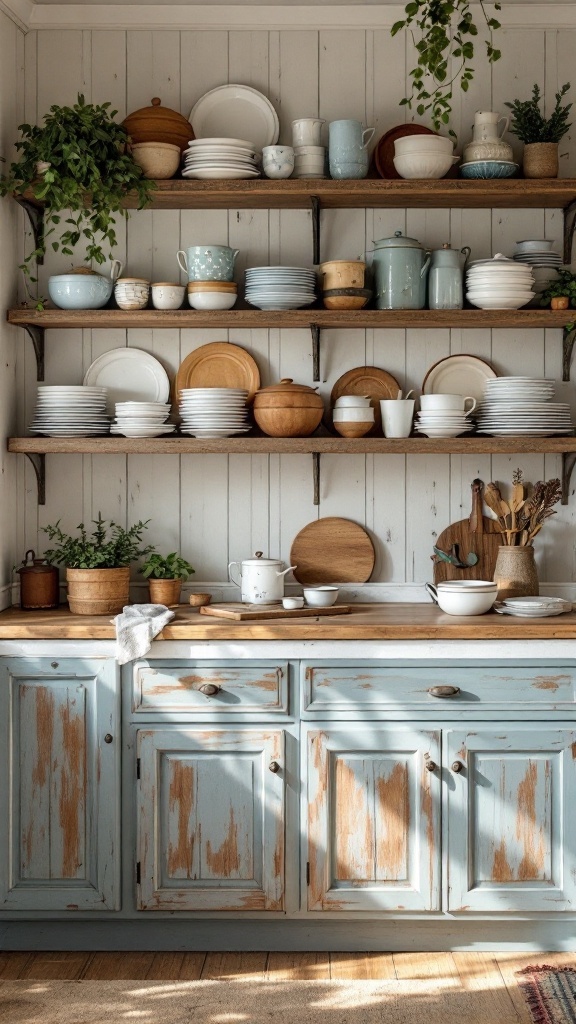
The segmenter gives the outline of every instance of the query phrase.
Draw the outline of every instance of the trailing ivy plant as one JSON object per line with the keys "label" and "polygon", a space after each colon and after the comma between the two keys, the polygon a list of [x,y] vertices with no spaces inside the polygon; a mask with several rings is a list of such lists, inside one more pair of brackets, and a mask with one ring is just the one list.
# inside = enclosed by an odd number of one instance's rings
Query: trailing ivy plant
{"label": "trailing ivy plant", "polygon": [[[405,7],[406,17],[393,25],[391,32],[393,37],[402,29],[410,30],[418,55],[417,66],[410,71],[412,86],[410,94],[399,102],[412,110],[414,106],[420,117],[430,110],[432,125],[437,132],[449,125],[454,84],[459,78],[461,90],[467,91],[474,76],[475,39],[480,34],[470,7],[470,0],[412,0]],[[490,34],[501,26],[498,20],[487,13],[485,0],[478,0],[484,21],[486,56],[490,64],[500,59],[501,51],[493,46]],[[493,6],[498,12],[501,8],[501,4],[497,2]],[[419,30],[419,39],[415,36],[413,25]],[[448,134],[455,136],[451,129]],[[454,71],[454,61],[458,62]]]}
{"label": "trailing ivy plant", "polygon": [[147,555],[153,550],[151,546],[142,547],[142,535],[150,520],[140,521],[126,530],[115,522],[103,520],[99,511],[97,520],[93,520],[94,530],[88,534],[84,523],[78,524],[78,536],[64,533],[60,527],[60,521],[42,528],[55,546],[44,552],[44,559],[53,564],[63,564],[66,568],[96,569],[118,568],[128,566],[137,559]]}
{"label": "trailing ivy plant", "polygon": [[550,118],[546,119],[541,112],[540,106],[542,98],[538,84],[534,84],[531,99],[524,101],[516,100],[504,103],[512,112],[512,119],[510,129],[524,144],[559,142],[571,127],[567,120],[572,103],[562,106],[561,101],[570,88],[570,83],[565,83],[555,95],[555,106]]}
{"label": "trailing ivy plant", "polygon": [[35,249],[28,254],[20,268],[30,280],[35,280],[33,268],[36,262],[44,257],[49,239],[61,223],[61,211],[69,211],[62,233],[51,241],[52,249],[70,257],[79,242],[85,245],[85,259],[102,265],[111,254],[105,252],[104,245],[112,250],[116,244],[115,215],[129,217],[123,203],[128,193],[135,193],[139,210],[150,202],[155,183],[143,176],[142,170],[134,161],[127,147],[128,137],[125,127],[113,120],[117,113],[109,102],[99,105],[86,103],[81,93],[73,107],[52,105],[42,125],[21,124],[18,129],[24,137],[15,144],[21,158],[10,165],[8,173],[0,178],[0,196],[30,194],[45,207],[44,232]]}

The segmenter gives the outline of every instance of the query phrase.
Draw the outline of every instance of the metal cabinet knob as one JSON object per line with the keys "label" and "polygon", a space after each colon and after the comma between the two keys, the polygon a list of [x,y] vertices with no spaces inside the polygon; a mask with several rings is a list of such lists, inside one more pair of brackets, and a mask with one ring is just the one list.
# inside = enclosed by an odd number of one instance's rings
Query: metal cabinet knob
{"label": "metal cabinet knob", "polygon": [[451,766],[451,770],[456,773],[458,773],[462,772],[464,766],[463,765],[460,761],[454,761]]}
{"label": "metal cabinet knob", "polygon": [[273,760],[272,760],[269,765],[269,770],[273,773],[278,773],[280,770],[280,765],[277,761]]}
{"label": "metal cabinet knob", "polygon": [[460,688],[455,686],[447,685],[439,685],[427,689],[430,696],[437,698],[449,698],[457,696],[460,694]]}
{"label": "metal cabinet knob", "polygon": [[110,744],[113,742],[113,738],[112,734],[108,733],[104,735],[104,742],[108,744]]}
{"label": "metal cabinet knob", "polygon": [[215,684],[207,683],[199,687],[200,692],[201,692],[207,696],[213,696],[217,694],[220,690],[220,686]]}
{"label": "metal cabinet knob", "polygon": [[429,760],[425,762],[425,766],[426,770],[430,772],[434,772],[435,771],[437,767],[436,763],[432,760]]}

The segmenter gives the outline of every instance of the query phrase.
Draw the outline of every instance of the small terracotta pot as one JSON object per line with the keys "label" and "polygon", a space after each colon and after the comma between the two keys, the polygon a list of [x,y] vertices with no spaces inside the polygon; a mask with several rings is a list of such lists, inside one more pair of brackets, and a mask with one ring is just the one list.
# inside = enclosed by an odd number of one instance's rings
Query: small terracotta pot
{"label": "small terracotta pot", "polygon": [[526,178],[554,178],[558,176],[559,165],[558,160],[558,143],[551,142],[547,143],[538,143],[526,144],[524,148],[523,159],[523,173]]}
{"label": "small terracotta pot", "polygon": [[568,296],[559,296],[551,298],[551,310],[563,310],[568,309],[570,300]]}
{"label": "small terracotta pot", "polygon": [[150,602],[154,604],[161,604],[167,607],[174,607],[179,604],[182,584],[182,579],[148,579],[150,598]]}
{"label": "small terracotta pot", "polygon": [[526,596],[537,596],[539,592],[539,584],[537,572],[534,560],[534,550],[532,546],[517,546],[501,545],[498,551],[494,573],[494,580],[498,586],[497,600],[501,601],[507,598]]}

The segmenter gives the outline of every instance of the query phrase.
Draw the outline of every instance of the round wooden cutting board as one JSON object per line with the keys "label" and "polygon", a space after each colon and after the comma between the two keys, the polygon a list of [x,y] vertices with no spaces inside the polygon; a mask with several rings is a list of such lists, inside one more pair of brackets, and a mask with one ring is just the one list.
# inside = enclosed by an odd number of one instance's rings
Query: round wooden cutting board
{"label": "round wooden cutting board", "polygon": [[249,352],[237,345],[226,342],[214,342],[205,345],[190,353],[181,364],[177,372],[174,383],[175,401],[177,401],[181,390],[191,388],[245,388],[248,392],[247,402],[251,402],[260,386],[260,376],[257,364]]}
{"label": "round wooden cutting board", "polygon": [[350,520],[337,517],[326,517],[310,523],[299,532],[293,541],[290,553],[290,564],[295,565],[294,576],[299,583],[306,585],[321,585],[345,583],[363,583],[369,580],[374,568],[375,556],[373,544],[366,530],[358,524]]}

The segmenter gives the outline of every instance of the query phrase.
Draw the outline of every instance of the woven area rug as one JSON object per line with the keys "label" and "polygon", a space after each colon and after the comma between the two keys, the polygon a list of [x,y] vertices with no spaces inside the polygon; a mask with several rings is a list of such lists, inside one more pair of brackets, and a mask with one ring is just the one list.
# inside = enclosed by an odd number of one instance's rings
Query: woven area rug
{"label": "woven area rug", "polygon": [[555,968],[544,965],[528,967],[517,973],[519,985],[528,1004],[534,1024],[576,1024],[576,970],[569,968]]}
{"label": "woven area rug", "polygon": [[518,1018],[511,1005],[509,1015],[498,1014],[479,1006],[478,993],[430,978],[409,981],[203,981],[13,981],[0,983],[0,1021],[4,1024],[462,1024],[467,1021],[477,1024],[517,1024]]}

